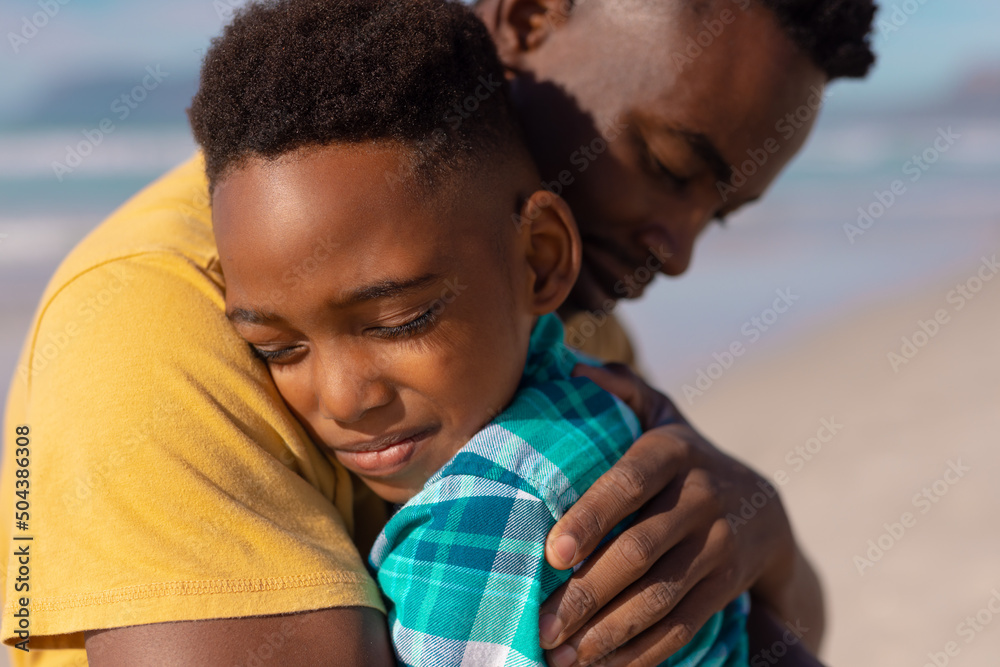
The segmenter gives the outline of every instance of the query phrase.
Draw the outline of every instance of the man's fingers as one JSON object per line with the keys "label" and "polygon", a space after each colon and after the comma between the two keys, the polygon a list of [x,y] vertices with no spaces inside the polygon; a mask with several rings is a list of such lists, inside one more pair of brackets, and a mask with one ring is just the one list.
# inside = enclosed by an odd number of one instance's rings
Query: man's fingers
{"label": "man's fingers", "polygon": [[[643,631],[665,617],[693,587],[712,570],[703,559],[699,559],[703,540],[689,539],[680,543],[648,572],[601,610],[600,614],[591,620],[562,643],[574,653],[581,664],[588,664],[613,653]],[[553,655],[570,653],[565,651],[553,651]]]}
{"label": "man's fingers", "polygon": [[[709,577],[701,581],[689,591],[669,614],[630,642],[605,658],[588,664],[599,664],[603,667],[653,667],[660,664],[684,646],[691,642],[717,610],[729,601],[719,597],[727,592],[726,587],[716,579]],[[551,667],[564,667],[565,663],[560,664],[549,659]],[[584,666],[589,663],[576,663]]]}
{"label": "man's fingers", "polygon": [[683,418],[668,397],[648,385],[627,366],[619,363],[613,363],[600,367],[594,367],[579,363],[574,369],[573,375],[587,377],[603,389],[613,394],[623,401],[639,418],[644,430],[671,423],[684,422]]}
{"label": "man's fingers", "polygon": [[[540,610],[540,628],[543,647],[550,648],[560,644],[591,620],[595,614],[646,573],[655,565],[658,578],[666,577],[671,564],[680,562],[678,573],[686,572],[693,555],[686,561],[679,561],[675,558],[660,559],[662,555],[677,544],[699,524],[699,517],[693,512],[671,512],[677,500],[677,493],[668,493],[656,500],[644,513],[648,518],[642,517],[590,559],[576,574],[545,601]],[[556,619],[544,618],[551,613]],[[643,629],[653,620],[635,630]]]}
{"label": "man's fingers", "polygon": [[638,510],[670,483],[677,473],[683,453],[678,451],[679,440],[655,431],[642,435],[618,462],[595,482],[550,531],[546,544],[546,560],[557,569],[564,569],[576,565],[592,552],[608,532],[621,521]]}
{"label": "man's fingers", "polygon": [[573,376],[587,377],[604,390],[616,396],[624,402],[635,412],[639,413],[643,409],[641,392],[636,378],[628,371],[627,367],[620,364],[611,364],[601,367],[596,367],[585,364],[577,364],[573,370]]}

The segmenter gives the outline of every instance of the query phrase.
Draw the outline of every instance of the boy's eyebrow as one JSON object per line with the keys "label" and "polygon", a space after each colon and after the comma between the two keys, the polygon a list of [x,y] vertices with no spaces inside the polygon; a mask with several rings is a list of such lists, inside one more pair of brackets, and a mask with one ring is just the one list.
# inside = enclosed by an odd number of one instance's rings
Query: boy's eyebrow
{"label": "boy's eyebrow", "polygon": [[441,278],[438,274],[429,273],[412,279],[400,280],[393,280],[389,279],[377,282],[351,291],[344,298],[330,303],[329,305],[334,308],[350,306],[363,302],[383,298],[398,297],[425,287]]}
{"label": "boy's eyebrow", "polygon": [[269,311],[263,311],[251,308],[235,308],[226,312],[226,316],[233,324],[242,323],[256,325],[264,325],[278,321],[282,319],[277,315]]}
{"label": "boy's eyebrow", "polygon": [[[430,273],[412,279],[400,280],[387,279],[351,291],[344,298],[328,303],[330,308],[341,308],[376,299],[398,297],[425,287],[438,280],[441,275]],[[273,312],[250,308],[237,307],[227,311],[226,316],[233,324],[242,323],[256,325],[264,325],[284,320],[281,316]]]}

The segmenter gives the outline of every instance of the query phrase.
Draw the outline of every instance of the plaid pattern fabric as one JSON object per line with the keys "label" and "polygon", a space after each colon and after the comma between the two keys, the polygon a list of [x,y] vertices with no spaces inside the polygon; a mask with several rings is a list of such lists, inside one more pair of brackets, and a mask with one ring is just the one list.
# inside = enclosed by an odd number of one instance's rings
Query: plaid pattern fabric
{"label": "plaid pattern fabric", "polygon": [[[551,527],[593,482],[622,456],[641,431],[635,415],[620,401],[585,378],[570,378],[571,369],[581,359],[563,345],[563,327],[555,315],[541,317],[532,334],[525,372],[511,405],[464,446],[388,523],[372,548],[370,561],[387,601],[392,638],[398,662],[403,665],[437,665],[514,666],[545,665],[538,635],[539,604],[572,573],[553,569],[544,559],[544,542]],[[733,667],[747,664],[745,625],[749,597],[745,594],[715,615],[689,644],[663,664],[672,667]]]}

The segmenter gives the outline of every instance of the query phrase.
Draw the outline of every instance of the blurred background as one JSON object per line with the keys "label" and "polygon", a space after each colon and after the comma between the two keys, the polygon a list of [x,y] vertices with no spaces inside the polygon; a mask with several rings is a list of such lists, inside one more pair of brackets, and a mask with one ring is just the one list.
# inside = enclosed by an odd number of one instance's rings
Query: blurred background
{"label": "blurred background", "polygon": [[[718,445],[748,461],[779,487],[800,538],[825,580],[830,623],[823,658],[833,665],[997,665],[1000,638],[1000,592],[1000,281],[995,264],[1000,244],[1000,6],[995,0],[911,0],[883,5],[874,41],[880,62],[867,81],[834,83],[809,144],[762,201],[704,235],[687,276],[657,281],[643,300],[619,308],[638,341],[645,370]],[[19,349],[44,286],[63,256],[94,226],[135,192],[193,152],[185,115],[207,42],[227,22],[239,0],[176,0],[163,4],[100,0],[66,2],[40,26],[37,2],[5,0],[0,8],[0,335],[0,378],[12,377]],[[915,519],[900,532],[901,516],[908,511]],[[740,357],[728,351],[741,342]]]}

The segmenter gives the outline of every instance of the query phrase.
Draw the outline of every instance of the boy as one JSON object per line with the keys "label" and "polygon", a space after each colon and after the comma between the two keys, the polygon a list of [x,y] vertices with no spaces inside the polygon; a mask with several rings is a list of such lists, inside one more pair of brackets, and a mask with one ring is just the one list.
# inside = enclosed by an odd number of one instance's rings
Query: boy
{"label": "boy", "polygon": [[[570,377],[577,359],[562,343],[562,327],[555,315],[580,273],[580,239],[570,211],[559,197],[534,189],[539,180],[508,107],[502,68],[484,28],[462,4],[438,0],[286,0],[251,5],[240,13],[208,53],[191,113],[192,126],[205,155],[212,196],[214,228],[225,278],[227,315],[257,355],[266,362],[281,396],[312,437],[386,501],[405,504],[379,535],[370,560],[389,605],[389,622],[398,661],[407,664],[539,665],[538,604],[569,576],[544,562],[545,535],[576,498],[620,457],[640,431],[635,417],[622,403],[584,378]],[[746,665],[746,594],[718,613],[667,665]]]}

